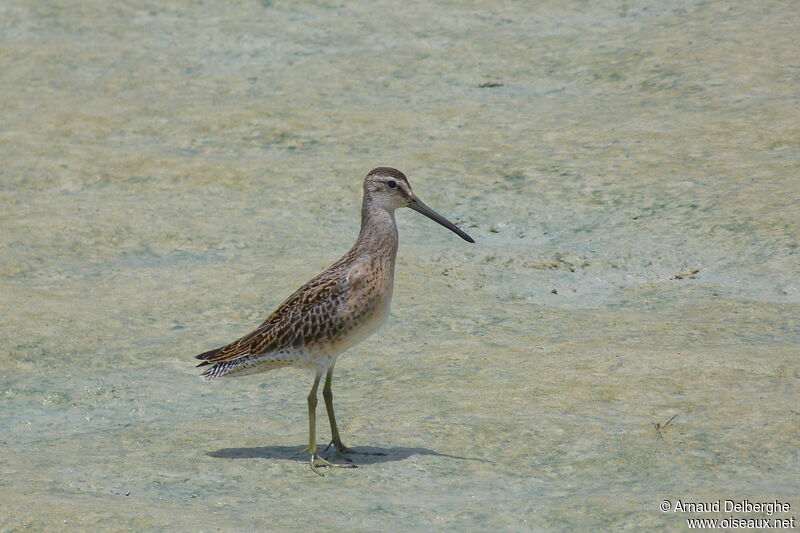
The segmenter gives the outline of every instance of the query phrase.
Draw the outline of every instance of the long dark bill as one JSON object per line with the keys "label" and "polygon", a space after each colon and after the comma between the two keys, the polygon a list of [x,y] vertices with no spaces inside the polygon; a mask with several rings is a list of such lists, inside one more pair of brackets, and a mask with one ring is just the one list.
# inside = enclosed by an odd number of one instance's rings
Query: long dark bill
{"label": "long dark bill", "polygon": [[436,212],[415,196],[412,196],[410,201],[408,207],[424,215],[452,231],[468,242],[473,243],[475,242],[470,236],[455,225]]}

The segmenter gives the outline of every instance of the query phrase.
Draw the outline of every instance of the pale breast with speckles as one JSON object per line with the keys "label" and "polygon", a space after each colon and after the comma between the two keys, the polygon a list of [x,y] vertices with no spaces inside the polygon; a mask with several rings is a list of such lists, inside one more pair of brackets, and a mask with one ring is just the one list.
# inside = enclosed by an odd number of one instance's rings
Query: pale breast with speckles
{"label": "pale breast with speckles", "polygon": [[314,345],[324,352],[337,355],[355,345],[376,332],[388,319],[391,304],[393,283],[393,267],[385,258],[375,257],[358,261],[352,265],[347,275],[348,296],[342,299],[337,312],[329,318],[334,333],[328,338],[323,334],[319,346],[315,341]]}

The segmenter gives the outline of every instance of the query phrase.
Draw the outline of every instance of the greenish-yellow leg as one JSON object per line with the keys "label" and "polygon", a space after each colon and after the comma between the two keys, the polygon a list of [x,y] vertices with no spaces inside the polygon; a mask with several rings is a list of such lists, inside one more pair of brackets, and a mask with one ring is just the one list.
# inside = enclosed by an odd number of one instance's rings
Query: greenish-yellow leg
{"label": "greenish-yellow leg", "polygon": [[315,413],[317,402],[317,390],[321,375],[316,375],[312,388],[308,397],[309,417],[309,444],[307,450],[311,454],[310,464],[312,471],[323,477],[324,473],[319,470],[320,467],[333,467],[356,468],[355,464],[336,464],[328,461],[317,455],[316,444],[316,426]]}
{"label": "greenish-yellow leg", "polygon": [[327,371],[325,384],[323,390],[323,397],[325,401],[326,408],[331,428],[332,436],[332,440],[325,449],[326,451],[332,444],[340,454],[341,453],[371,455],[385,455],[384,453],[378,452],[366,452],[356,451],[345,446],[342,442],[336,422],[333,404],[332,388],[332,379],[333,367]]}

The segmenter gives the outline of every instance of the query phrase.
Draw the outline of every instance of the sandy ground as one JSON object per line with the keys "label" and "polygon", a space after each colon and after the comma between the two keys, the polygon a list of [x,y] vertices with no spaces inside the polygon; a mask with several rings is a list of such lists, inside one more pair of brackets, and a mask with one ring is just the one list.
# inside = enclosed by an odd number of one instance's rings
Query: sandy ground
{"label": "sandy ground", "polygon": [[[765,517],[765,513],[661,513],[661,500],[699,502],[721,499],[788,502],[792,511],[771,518],[798,516],[799,495],[800,379],[800,131],[798,121],[800,11],[795,2],[352,2],[140,2],[3,0],[0,14],[0,531],[684,531],[687,517]],[[292,370],[204,384],[191,356],[245,334],[291,291],[344,253],[357,235],[361,179],[378,164],[404,169],[421,198],[476,237],[472,246],[412,211],[398,213],[401,241],[392,317],[383,332],[340,357],[334,388],[345,444],[384,455],[354,458],[361,468],[317,477],[297,452],[304,447],[309,375]],[[320,443],[329,437],[321,411]]]}

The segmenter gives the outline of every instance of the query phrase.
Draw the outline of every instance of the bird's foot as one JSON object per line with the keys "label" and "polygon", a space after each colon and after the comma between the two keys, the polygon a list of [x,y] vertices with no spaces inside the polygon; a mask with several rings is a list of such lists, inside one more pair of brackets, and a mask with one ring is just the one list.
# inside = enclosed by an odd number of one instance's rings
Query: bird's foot
{"label": "bird's foot", "polygon": [[321,476],[324,477],[325,473],[318,469],[323,468],[339,467],[342,468],[357,468],[357,465],[350,463],[346,464],[332,463],[323,458],[315,454],[311,455],[310,466],[312,471]]}
{"label": "bird's foot", "polygon": [[339,442],[338,443],[332,440],[326,447],[323,452],[328,450],[332,445],[336,448],[337,452],[341,454],[357,454],[366,455],[381,456],[385,456],[386,454],[381,452],[377,452],[357,451],[344,445],[343,443]]}

